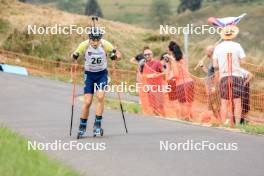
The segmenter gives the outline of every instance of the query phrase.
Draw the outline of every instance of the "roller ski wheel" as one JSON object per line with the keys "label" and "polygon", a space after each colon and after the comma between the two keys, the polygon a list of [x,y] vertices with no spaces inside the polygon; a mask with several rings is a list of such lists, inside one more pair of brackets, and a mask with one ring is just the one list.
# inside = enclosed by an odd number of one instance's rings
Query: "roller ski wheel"
{"label": "roller ski wheel", "polygon": [[93,137],[99,136],[103,136],[104,132],[105,131],[101,128],[94,128],[93,133]]}
{"label": "roller ski wheel", "polygon": [[86,130],[84,129],[80,129],[77,135],[77,139],[79,139],[83,137],[85,133]]}

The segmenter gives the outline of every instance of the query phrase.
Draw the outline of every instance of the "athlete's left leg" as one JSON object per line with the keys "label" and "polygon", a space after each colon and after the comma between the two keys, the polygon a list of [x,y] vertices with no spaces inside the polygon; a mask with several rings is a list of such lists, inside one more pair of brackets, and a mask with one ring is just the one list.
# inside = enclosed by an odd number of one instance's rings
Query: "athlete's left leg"
{"label": "athlete's left leg", "polygon": [[102,116],[104,108],[104,104],[105,92],[101,90],[100,90],[96,92],[97,103],[96,108],[96,116]]}
{"label": "athlete's left leg", "polygon": [[95,119],[94,126],[94,136],[95,136],[100,134],[102,137],[103,133],[103,129],[101,127],[101,122],[103,117],[102,117],[104,109],[104,105],[105,91],[105,87],[107,84],[108,80],[107,76],[107,72],[106,72],[99,77],[101,78],[98,78],[97,82],[100,86],[96,92],[96,97],[97,99]]}

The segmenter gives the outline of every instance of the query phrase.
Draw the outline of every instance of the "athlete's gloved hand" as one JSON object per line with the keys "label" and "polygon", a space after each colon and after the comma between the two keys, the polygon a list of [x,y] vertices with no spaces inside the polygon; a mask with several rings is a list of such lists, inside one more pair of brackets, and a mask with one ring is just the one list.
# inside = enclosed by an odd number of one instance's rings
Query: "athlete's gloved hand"
{"label": "athlete's gloved hand", "polygon": [[114,49],[110,54],[110,59],[112,60],[116,60],[117,58],[116,54],[116,50]]}
{"label": "athlete's gloved hand", "polygon": [[79,53],[73,53],[72,56],[73,59],[76,60],[78,59],[79,55]]}

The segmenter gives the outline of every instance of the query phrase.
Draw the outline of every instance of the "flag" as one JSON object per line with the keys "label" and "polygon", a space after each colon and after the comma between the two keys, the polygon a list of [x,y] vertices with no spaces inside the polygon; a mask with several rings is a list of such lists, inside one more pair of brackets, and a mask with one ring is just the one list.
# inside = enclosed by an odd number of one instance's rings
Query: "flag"
{"label": "flag", "polygon": [[246,13],[243,13],[243,14],[237,17],[232,17],[218,18],[210,17],[208,20],[209,23],[215,26],[223,28],[224,27],[230,25],[237,25],[244,16],[246,16]]}

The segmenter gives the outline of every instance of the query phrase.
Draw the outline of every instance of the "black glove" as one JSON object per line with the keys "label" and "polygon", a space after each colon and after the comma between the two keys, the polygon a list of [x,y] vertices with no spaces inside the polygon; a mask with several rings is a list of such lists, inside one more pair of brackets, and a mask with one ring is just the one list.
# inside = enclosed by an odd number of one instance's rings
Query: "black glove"
{"label": "black glove", "polygon": [[73,53],[72,56],[73,59],[76,60],[78,59],[79,55],[79,53]]}
{"label": "black glove", "polygon": [[117,58],[116,54],[116,50],[114,49],[110,54],[110,59],[112,60],[116,60]]}

